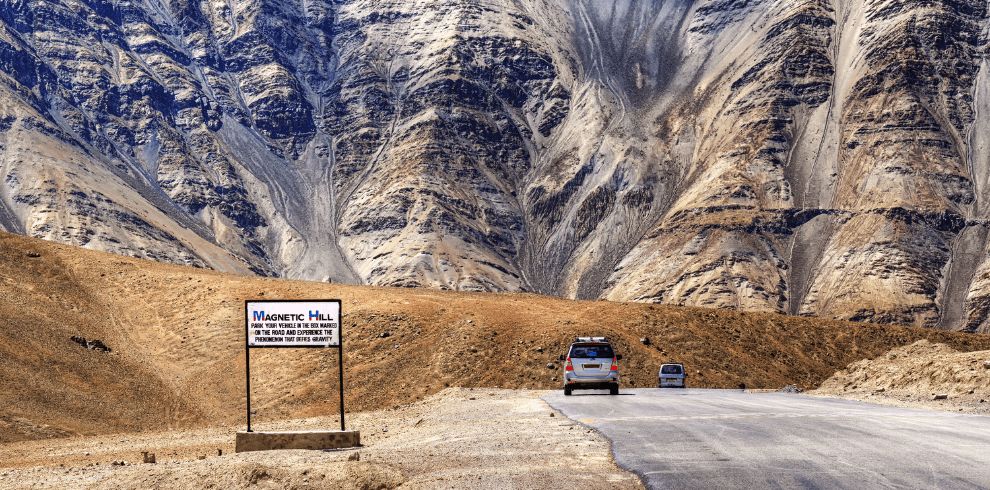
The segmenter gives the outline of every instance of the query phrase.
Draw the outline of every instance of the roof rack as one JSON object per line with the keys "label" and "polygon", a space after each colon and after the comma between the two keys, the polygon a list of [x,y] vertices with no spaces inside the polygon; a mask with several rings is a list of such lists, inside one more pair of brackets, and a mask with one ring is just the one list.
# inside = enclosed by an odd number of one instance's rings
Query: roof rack
{"label": "roof rack", "polygon": [[602,343],[606,343],[608,342],[606,337],[576,337],[575,342],[583,342]]}

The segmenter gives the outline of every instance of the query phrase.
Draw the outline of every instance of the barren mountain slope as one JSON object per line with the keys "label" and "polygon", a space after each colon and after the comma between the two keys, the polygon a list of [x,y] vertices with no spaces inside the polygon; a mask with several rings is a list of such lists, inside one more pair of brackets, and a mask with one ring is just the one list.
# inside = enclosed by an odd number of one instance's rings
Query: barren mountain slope
{"label": "barren mountain slope", "polygon": [[564,297],[699,306],[986,332],[990,300],[986,192],[990,147],[982,131],[990,116],[983,56],[990,17],[983,1],[849,0],[633,0],[237,1],[0,0],[0,226],[8,231],[142,258],[286,278],[471,291],[534,292]]}
{"label": "barren mountain slope", "polygon": [[[861,324],[775,315],[629,303],[575,301],[528,294],[494,294],[340,285],[235,275],[118,256],[0,232],[0,441],[225,424],[238,427],[245,422],[244,300],[254,299],[340,298],[343,302],[346,407],[349,412],[382,408],[414,402],[449,386],[558,389],[561,369],[557,358],[576,335],[607,335],[622,355],[622,387],[654,387],[659,366],[664,361],[684,362],[689,370],[689,387],[777,388],[790,384],[811,388],[851,362],[875,356],[924,338],[965,351],[990,349],[990,337],[915,328]],[[262,349],[251,352],[253,421],[260,422],[337,413],[337,352],[306,349]],[[111,350],[86,349],[85,342]]]}

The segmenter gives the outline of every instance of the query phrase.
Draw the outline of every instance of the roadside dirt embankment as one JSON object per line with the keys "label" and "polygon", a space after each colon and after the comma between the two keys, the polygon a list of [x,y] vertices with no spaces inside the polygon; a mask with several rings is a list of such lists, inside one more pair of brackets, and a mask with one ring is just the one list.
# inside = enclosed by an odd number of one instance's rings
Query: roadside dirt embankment
{"label": "roadside dirt embankment", "polygon": [[920,340],[910,345],[893,349],[874,359],[866,359],[851,364],[828,379],[816,390],[807,393],[813,396],[834,397],[859,400],[888,405],[945,410],[984,415],[990,415],[990,351],[960,352],[944,344],[934,344],[926,340]]}

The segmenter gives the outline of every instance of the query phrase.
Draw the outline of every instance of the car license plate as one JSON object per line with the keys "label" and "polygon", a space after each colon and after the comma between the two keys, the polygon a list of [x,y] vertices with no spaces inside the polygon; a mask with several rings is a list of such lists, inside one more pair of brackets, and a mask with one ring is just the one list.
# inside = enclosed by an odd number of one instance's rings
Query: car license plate
{"label": "car license plate", "polygon": [[664,381],[664,382],[669,383],[676,383],[677,381],[677,379],[675,378],[666,378]]}
{"label": "car license plate", "polygon": [[601,365],[599,364],[585,364],[582,366],[586,369],[599,369]]}

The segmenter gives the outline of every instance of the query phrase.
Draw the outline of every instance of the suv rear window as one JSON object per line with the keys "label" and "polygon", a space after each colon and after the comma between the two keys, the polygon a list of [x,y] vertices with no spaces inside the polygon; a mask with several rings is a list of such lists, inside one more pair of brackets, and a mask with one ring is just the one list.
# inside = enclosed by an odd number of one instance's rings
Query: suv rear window
{"label": "suv rear window", "polygon": [[582,345],[572,346],[569,357],[574,358],[611,358],[615,357],[612,347],[607,344],[602,345]]}
{"label": "suv rear window", "polygon": [[682,370],[681,366],[675,365],[666,365],[661,368],[661,374],[668,374],[675,375],[682,374]]}

